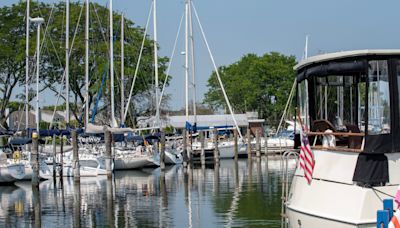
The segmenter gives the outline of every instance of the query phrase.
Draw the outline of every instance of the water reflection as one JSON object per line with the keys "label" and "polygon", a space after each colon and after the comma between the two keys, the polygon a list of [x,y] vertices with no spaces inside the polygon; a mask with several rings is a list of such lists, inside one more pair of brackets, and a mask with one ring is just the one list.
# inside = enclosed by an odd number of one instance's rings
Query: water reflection
{"label": "water reflection", "polygon": [[154,169],[116,172],[113,179],[109,180],[105,177],[81,178],[80,182],[74,182],[73,179],[51,180],[43,182],[39,185],[39,189],[32,189],[30,182],[23,182],[17,183],[13,186],[0,186],[0,226],[55,227],[200,227],[219,227],[223,226],[232,227],[280,227],[281,189],[281,163],[280,159],[253,158],[236,161],[232,160],[221,160],[219,165],[209,166],[189,167],[185,169],[179,166],[167,167],[165,171]]}

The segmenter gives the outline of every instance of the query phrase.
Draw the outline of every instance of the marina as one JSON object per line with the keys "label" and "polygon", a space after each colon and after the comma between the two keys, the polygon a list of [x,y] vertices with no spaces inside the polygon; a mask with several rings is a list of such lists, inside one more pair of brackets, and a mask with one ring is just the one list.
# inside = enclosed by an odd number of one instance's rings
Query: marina
{"label": "marina", "polygon": [[[361,7],[354,2],[311,2],[293,3],[290,9],[280,2],[205,1],[187,0],[181,1],[61,0],[25,1],[5,0],[0,3],[0,227],[194,227],[369,228],[400,228],[400,54],[394,22],[398,21],[397,14],[391,4],[363,3]],[[369,27],[378,28],[380,37],[373,36]],[[314,33],[311,44],[308,30]],[[378,16],[375,21],[364,15]]]}
{"label": "marina", "polygon": [[[38,196],[34,196],[30,182],[19,182],[11,186],[2,186],[0,193],[1,202],[0,217],[0,226],[35,226],[39,220],[42,227],[64,226],[69,227],[111,227],[198,227],[231,226],[280,227],[281,192],[282,162],[278,156],[269,159],[263,158],[250,161],[241,158],[237,163],[227,160],[223,160],[218,167],[208,166],[203,168],[197,167],[185,170],[182,166],[176,166],[168,167],[163,173],[159,169],[150,169],[126,171],[116,171],[112,180],[108,180],[104,177],[81,177],[80,184],[76,184],[71,178],[56,179],[55,183],[51,180],[40,182]],[[40,197],[41,210],[39,214],[34,213],[37,207],[33,204],[33,197]],[[289,168],[293,171],[295,166],[294,160]],[[255,206],[254,199],[258,202]]]}

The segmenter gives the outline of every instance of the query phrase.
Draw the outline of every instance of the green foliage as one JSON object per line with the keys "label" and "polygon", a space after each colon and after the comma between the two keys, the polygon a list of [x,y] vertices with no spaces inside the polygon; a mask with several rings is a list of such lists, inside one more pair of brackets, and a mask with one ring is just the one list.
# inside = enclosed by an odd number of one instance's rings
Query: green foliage
{"label": "green foliage", "polygon": [[[223,66],[219,67],[219,72],[227,94],[234,109],[237,113],[249,111],[258,111],[260,117],[266,119],[268,125],[277,125],[280,117],[284,109],[285,104],[288,98],[295,75],[293,67],[296,63],[295,56],[286,56],[275,52],[267,53],[262,56],[258,56],[254,54],[248,54],[242,57],[239,61],[228,66]],[[204,102],[214,109],[222,109],[226,107],[225,101],[214,71],[208,82],[209,89],[205,96]]]}
{"label": "green foliage", "polygon": [[[8,105],[15,88],[25,84],[25,36],[26,26],[25,22],[26,4],[24,0],[18,3],[0,8],[0,67],[0,122],[4,122],[6,118],[4,110]],[[65,63],[65,2],[51,4],[31,2],[31,17],[43,17],[46,23],[42,24],[40,73],[41,90],[48,89],[54,91],[57,97],[63,76]],[[85,101],[85,70],[85,25],[85,14],[84,5],[78,2],[72,2],[70,6],[70,77],[71,103],[73,103],[71,110],[76,118],[82,114],[82,105]],[[90,77],[89,100],[91,107],[94,103],[96,95],[99,89],[104,72],[109,73],[109,52],[108,9],[96,3],[90,3],[90,36],[89,41],[90,45],[89,72]],[[132,21],[125,17],[125,69],[125,82],[119,82],[121,58],[119,54],[121,49],[120,40],[121,29],[120,22],[122,16],[114,12],[114,51],[115,59],[114,63],[116,110],[118,116],[120,102],[119,93],[121,84],[125,87],[125,91],[129,91],[138,58],[141,43],[144,33],[144,29],[138,26]],[[141,64],[133,95],[137,99],[144,91],[153,90],[152,86],[154,67],[153,54],[154,46],[152,41],[147,37],[145,43]],[[36,25],[30,24],[30,75],[34,75],[36,36]],[[110,92],[110,77],[108,75],[101,103],[104,107],[99,110],[109,114],[109,110],[106,111]],[[168,58],[159,56],[159,78],[161,87],[166,76],[165,72]],[[63,93],[62,99],[66,100]]]}
{"label": "green foliage", "polygon": [[39,123],[39,129],[44,130],[45,129],[49,129],[49,127],[50,123],[49,123],[42,121],[40,122]]}
{"label": "green foliage", "polygon": [[164,130],[165,133],[174,133],[174,127],[172,126],[166,126]]}

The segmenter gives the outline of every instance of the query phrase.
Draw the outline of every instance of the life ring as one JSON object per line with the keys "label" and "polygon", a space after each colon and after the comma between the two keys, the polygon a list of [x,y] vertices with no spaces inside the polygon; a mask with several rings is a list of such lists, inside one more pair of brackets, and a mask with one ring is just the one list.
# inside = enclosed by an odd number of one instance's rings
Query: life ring
{"label": "life ring", "polygon": [[13,157],[14,161],[19,161],[21,158],[21,152],[17,150],[17,152],[16,150],[13,154]]}

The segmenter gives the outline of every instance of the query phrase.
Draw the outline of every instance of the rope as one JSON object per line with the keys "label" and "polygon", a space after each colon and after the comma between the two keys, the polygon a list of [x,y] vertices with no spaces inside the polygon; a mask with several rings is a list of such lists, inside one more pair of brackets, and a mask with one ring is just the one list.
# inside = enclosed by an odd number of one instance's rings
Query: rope
{"label": "rope", "polygon": [[182,14],[180,22],[177,33],[174,43],[173,50],[171,54],[170,60],[168,66],[166,73],[166,77],[164,81],[163,86],[160,97],[159,106],[160,108],[162,100],[164,93],[167,81],[168,81],[170,69],[172,64],[175,53],[176,48],[178,39],[179,37],[180,32],[182,23],[183,21],[184,14]]}
{"label": "rope", "polygon": [[394,199],[396,197],[394,196],[389,194],[377,189],[373,187],[371,187],[371,189],[382,194],[390,197]]}
{"label": "rope", "polygon": [[228,97],[227,95],[221,79],[218,69],[215,62],[207,40],[201,23],[196,9],[194,3],[192,3],[192,6],[198,23],[203,39],[204,42],[206,46],[211,60],[213,64],[214,69],[219,83],[224,96],[226,102],[230,112],[232,118],[235,124],[235,126],[237,130],[241,140],[243,141],[243,137],[241,133],[240,129],[238,125],[232,108]]}

